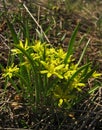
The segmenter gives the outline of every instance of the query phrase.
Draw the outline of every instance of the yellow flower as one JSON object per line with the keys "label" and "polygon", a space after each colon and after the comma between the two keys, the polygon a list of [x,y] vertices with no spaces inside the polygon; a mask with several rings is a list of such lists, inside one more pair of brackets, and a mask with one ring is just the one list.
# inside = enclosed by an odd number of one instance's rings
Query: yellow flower
{"label": "yellow flower", "polygon": [[58,106],[61,107],[63,103],[63,99],[59,99],[59,101]]}
{"label": "yellow flower", "polygon": [[62,71],[60,71],[64,66],[64,64],[59,65],[55,66],[54,64],[47,63],[43,61],[41,61],[42,64],[45,68],[45,70],[40,71],[42,75],[43,74],[47,73],[47,76],[48,78],[52,76],[53,75],[55,75],[61,79],[63,79],[63,77],[60,72]]}
{"label": "yellow flower", "polygon": [[49,57],[55,56],[56,50],[55,52],[55,48],[47,48],[46,53],[47,56],[51,56]]}
{"label": "yellow flower", "polygon": [[[25,51],[29,49],[30,47],[28,45],[28,41],[27,38],[25,43],[26,44],[22,43],[21,39],[19,42],[19,46],[25,50]],[[10,50],[13,52],[13,55],[17,54],[22,53],[19,49],[14,49]]]}
{"label": "yellow flower", "polygon": [[77,71],[75,70],[69,70],[64,74],[64,78],[67,80]]}
{"label": "yellow flower", "polygon": [[4,69],[4,72],[2,76],[5,77],[13,78],[11,77],[20,70],[19,69],[16,64],[16,66],[14,66],[14,64],[10,65],[12,66],[6,67],[6,69]]}
{"label": "yellow flower", "polygon": [[70,86],[70,90],[76,89],[81,92],[82,90],[81,86],[82,87],[85,87],[85,83],[81,83],[79,78],[77,77],[71,82]]}
{"label": "yellow flower", "polygon": [[102,73],[98,73],[95,71],[92,76],[94,78],[96,78],[102,76]]}
{"label": "yellow flower", "polygon": [[35,45],[31,47],[33,48],[35,52],[39,52],[44,50],[44,43],[40,43],[42,42],[36,40],[35,43]]}
{"label": "yellow flower", "polygon": [[57,55],[59,58],[64,59],[66,55],[66,54],[61,47],[60,49],[58,49]]}

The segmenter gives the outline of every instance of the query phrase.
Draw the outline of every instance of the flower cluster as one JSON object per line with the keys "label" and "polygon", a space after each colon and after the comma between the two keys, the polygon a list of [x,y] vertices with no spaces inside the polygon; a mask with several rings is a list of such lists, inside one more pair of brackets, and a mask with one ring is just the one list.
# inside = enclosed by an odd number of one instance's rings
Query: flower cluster
{"label": "flower cluster", "polygon": [[[80,67],[74,62],[75,60],[71,54],[67,60],[65,64],[65,61],[67,53],[61,48],[55,48],[50,45],[45,43],[41,43],[40,41],[35,41],[33,45],[28,45],[28,43],[27,39],[24,45],[21,40],[19,43],[18,48],[15,48],[11,50],[13,55],[17,55],[22,53],[23,57],[22,63],[20,63],[19,67],[25,66],[27,69],[27,73],[29,70],[29,74],[31,73],[32,65],[32,61],[33,63],[35,68],[37,68],[33,70],[36,71],[37,76],[40,75],[39,77],[41,78],[41,77],[43,78],[41,81],[44,82],[44,78],[42,77],[45,76],[47,77],[46,83],[47,82],[45,87],[51,86],[52,85],[51,94],[53,93],[53,98],[58,101],[58,106],[62,106],[63,103],[69,103],[76,98],[77,94],[78,93],[82,91],[82,87],[85,87],[86,83],[86,78],[89,75],[96,78],[97,77],[101,75],[96,72],[93,73],[92,74],[90,64],[85,65],[87,66]],[[6,68],[4,71],[3,77],[7,77],[11,78],[18,73],[20,68],[17,67],[17,64],[15,67],[13,63],[11,66]],[[50,79],[55,81],[55,83],[51,82],[50,80]],[[30,63],[29,59],[31,59],[31,63]],[[39,78],[38,80],[39,82],[41,80]],[[42,87],[44,83],[43,82]]]}
{"label": "flower cluster", "polygon": [[4,77],[8,77],[11,78],[16,75],[17,72],[18,74],[19,69],[16,64],[14,67],[14,62],[12,65],[8,67],[8,65],[5,70],[4,68],[4,72],[2,76]]}

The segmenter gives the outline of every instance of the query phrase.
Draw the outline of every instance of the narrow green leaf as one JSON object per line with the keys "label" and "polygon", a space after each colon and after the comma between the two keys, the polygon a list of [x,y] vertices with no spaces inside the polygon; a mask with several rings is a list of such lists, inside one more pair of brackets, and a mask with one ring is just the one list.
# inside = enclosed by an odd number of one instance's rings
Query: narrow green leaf
{"label": "narrow green leaf", "polygon": [[7,18],[7,23],[10,29],[13,39],[14,43],[17,44],[19,43],[19,38],[18,38],[13,26],[9,21]]}
{"label": "narrow green leaf", "polygon": [[36,28],[36,33],[37,33],[40,40],[40,41],[44,42],[44,37],[42,32],[41,32],[37,29]]}
{"label": "narrow green leaf", "polygon": [[91,88],[88,92],[88,94],[92,94],[93,93],[97,90],[98,90],[100,86],[97,85],[97,86]]}
{"label": "narrow green leaf", "polygon": [[0,62],[0,71],[4,68],[2,64]]}
{"label": "narrow green leaf", "polygon": [[26,66],[25,67],[24,65],[20,67],[20,73],[27,82],[28,86],[31,84],[30,81],[30,79]]}
{"label": "narrow green leaf", "polygon": [[95,66],[91,71],[87,73],[81,81],[81,82],[85,82],[89,79],[87,78],[90,78],[97,68],[97,66]]}
{"label": "narrow green leaf", "polygon": [[85,65],[80,67],[72,76],[68,81],[68,85],[70,82],[71,81],[78,75],[79,75],[79,73],[87,67],[90,66],[91,63],[89,63],[85,64]]}
{"label": "narrow green leaf", "polygon": [[[28,40],[28,44],[30,40],[30,36],[29,29],[28,20],[27,20],[23,22],[20,22],[23,34],[24,38],[26,38]],[[24,20],[25,20],[25,19],[24,18]]]}
{"label": "narrow green leaf", "polygon": [[49,25],[45,31],[45,35],[46,34],[51,30],[51,25]]}
{"label": "narrow green leaf", "polygon": [[89,39],[84,48],[79,60],[77,64],[78,67],[81,62],[85,53],[85,52],[90,41],[90,39]]}
{"label": "narrow green leaf", "polygon": [[[81,76],[82,77],[86,77],[84,76],[88,73],[89,67],[88,65],[84,70]],[[88,63],[88,62],[87,61],[87,63]]]}
{"label": "narrow green leaf", "polygon": [[28,44],[30,40],[30,36],[29,33],[30,35],[29,30],[28,21],[26,21],[26,37],[28,40]]}
{"label": "narrow green leaf", "polygon": [[34,68],[34,64],[33,60],[29,54],[21,47],[18,45],[14,44],[14,47],[18,49],[27,57],[33,68]]}
{"label": "narrow green leaf", "polygon": [[86,35],[87,34],[83,35],[81,39],[79,40],[78,45],[79,47],[84,40],[85,40]]}
{"label": "narrow green leaf", "polygon": [[39,92],[38,88],[39,90],[38,76],[37,69],[35,64],[32,58],[29,54],[29,53],[26,52],[23,48],[18,45],[13,45],[18,49],[26,56],[30,63],[32,67],[32,72],[34,79],[33,83],[34,81],[33,85],[34,83],[35,89],[35,94],[36,92],[35,97],[35,103],[36,105],[39,101]]}
{"label": "narrow green leaf", "polygon": [[64,63],[66,64],[69,57],[72,55],[75,41],[76,36],[79,28],[79,24],[78,24],[73,33],[70,40],[68,48],[66,57],[65,58]]}
{"label": "narrow green leaf", "polygon": [[21,82],[26,86],[28,86],[28,84],[26,80],[22,75],[17,73],[16,76],[21,80],[19,81],[23,81]]}
{"label": "narrow green leaf", "polygon": [[[9,78],[10,82],[16,90],[19,94],[19,89],[17,85],[16,84],[13,79]],[[6,87],[5,90],[7,87],[6,85]],[[8,81],[7,82],[8,84]]]}

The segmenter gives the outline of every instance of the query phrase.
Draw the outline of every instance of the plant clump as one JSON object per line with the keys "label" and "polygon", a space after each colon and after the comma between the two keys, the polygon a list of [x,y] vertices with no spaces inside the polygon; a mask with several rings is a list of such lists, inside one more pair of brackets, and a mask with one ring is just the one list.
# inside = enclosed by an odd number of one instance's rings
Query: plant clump
{"label": "plant clump", "polygon": [[8,79],[8,81],[12,83],[17,91],[19,93],[23,93],[23,97],[28,100],[30,104],[35,104],[34,106],[38,107],[36,106],[42,101],[46,106],[49,102],[49,99],[51,102],[49,103],[53,104],[58,107],[67,107],[68,109],[75,105],[78,100],[79,100],[80,96],[83,92],[83,87],[87,86],[87,82],[90,77],[96,78],[102,74],[100,74],[96,73],[95,69],[91,69],[91,63],[86,63],[85,65],[81,66],[79,64],[80,59],[76,64],[72,54],[69,55],[69,51],[65,52],[62,48],[55,48],[49,44],[45,43],[41,43],[40,41],[34,41],[30,44],[29,45],[27,38],[25,43],[21,42],[20,40],[19,44],[15,44],[13,49],[11,49],[12,54],[11,57],[15,56],[19,58],[19,63],[17,64],[12,63],[11,65],[6,67],[3,72],[3,77]]}

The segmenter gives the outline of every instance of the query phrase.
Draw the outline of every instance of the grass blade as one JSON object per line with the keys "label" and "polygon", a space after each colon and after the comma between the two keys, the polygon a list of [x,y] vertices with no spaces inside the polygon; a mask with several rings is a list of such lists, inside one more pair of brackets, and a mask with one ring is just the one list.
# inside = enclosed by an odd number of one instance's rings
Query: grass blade
{"label": "grass blade", "polygon": [[86,82],[88,78],[90,78],[97,68],[97,67],[96,65],[93,69],[84,76],[84,79],[81,80],[81,82]]}
{"label": "grass blade", "polygon": [[84,48],[79,60],[77,64],[78,67],[81,62],[85,53],[85,52],[90,41],[90,39],[89,39]]}
{"label": "grass blade", "polygon": [[19,38],[18,38],[13,26],[9,21],[7,18],[7,22],[12,35],[14,43],[17,44],[19,43]]}
{"label": "grass blade", "polygon": [[87,67],[89,67],[91,63],[88,63],[78,69],[72,76],[68,81],[68,85],[78,74],[79,76],[79,73]]}
{"label": "grass blade", "polygon": [[75,41],[76,36],[79,28],[79,24],[78,24],[73,33],[70,40],[68,48],[66,57],[65,58],[64,63],[66,64],[68,59],[72,54],[73,53],[73,49]]}
{"label": "grass blade", "polygon": [[14,45],[14,47],[18,49],[26,56],[30,63],[32,67],[32,69],[33,77],[36,79],[32,81],[35,83],[33,83],[35,87],[35,106],[36,108],[38,101],[39,103],[39,88],[38,77],[37,68],[35,64],[35,63],[32,58],[29,54],[29,53],[26,52],[23,48],[18,45]]}

